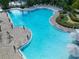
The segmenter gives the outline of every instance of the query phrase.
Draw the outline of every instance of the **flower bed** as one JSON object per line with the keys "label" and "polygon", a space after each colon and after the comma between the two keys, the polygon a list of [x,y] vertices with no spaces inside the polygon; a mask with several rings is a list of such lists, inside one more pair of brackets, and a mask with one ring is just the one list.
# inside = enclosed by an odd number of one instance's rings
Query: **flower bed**
{"label": "flower bed", "polygon": [[78,22],[79,22],[79,20],[76,16],[75,14],[69,14],[70,17],[73,21]]}
{"label": "flower bed", "polygon": [[78,29],[79,27],[79,23],[75,23],[75,24],[68,22],[68,20],[67,16],[61,15],[56,19],[56,21],[57,23],[65,27],[70,28]]}

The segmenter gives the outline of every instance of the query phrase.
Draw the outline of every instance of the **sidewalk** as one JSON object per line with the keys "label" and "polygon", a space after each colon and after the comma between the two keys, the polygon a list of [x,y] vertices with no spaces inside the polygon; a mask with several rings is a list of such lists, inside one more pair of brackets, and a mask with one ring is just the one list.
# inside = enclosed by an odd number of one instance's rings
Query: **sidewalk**
{"label": "sidewalk", "polygon": [[[1,22],[0,23],[1,28],[0,35],[0,59],[22,59],[22,57],[19,53],[17,48],[24,44],[24,40],[26,42],[28,42],[27,34],[28,35],[32,36],[31,35],[30,33],[27,29],[19,28],[13,28],[11,27],[11,23],[9,21],[6,13],[4,12],[2,13],[0,13],[0,21],[3,21]],[[16,53],[14,50],[13,46],[17,47],[16,48]]]}

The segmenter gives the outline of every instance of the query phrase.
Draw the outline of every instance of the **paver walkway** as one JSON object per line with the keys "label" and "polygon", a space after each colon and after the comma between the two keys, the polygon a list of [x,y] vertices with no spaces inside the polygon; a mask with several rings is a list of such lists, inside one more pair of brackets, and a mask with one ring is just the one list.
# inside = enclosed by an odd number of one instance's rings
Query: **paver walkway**
{"label": "paver walkway", "polygon": [[[22,59],[22,57],[18,51],[18,49],[16,48],[18,48],[24,44],[26,42],[28,42],[27,34],[30,38],[31,35],[29,31],[25,29],[21,28],[13,28],[11,27],[11,23],[9,21],[6,13],[4,12],[2,13],[0,13],[0,24],[1,28],[0,35],[0,59]],[[24,43],[23,44],[23,42],[24,42]]]}

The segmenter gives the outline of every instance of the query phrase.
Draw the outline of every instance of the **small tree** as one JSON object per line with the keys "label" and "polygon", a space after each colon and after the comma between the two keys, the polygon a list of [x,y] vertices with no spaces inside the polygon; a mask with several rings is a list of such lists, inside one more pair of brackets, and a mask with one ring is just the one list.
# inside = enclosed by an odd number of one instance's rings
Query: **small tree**
{"label": "small tree", "polygon": [[9,0],[1,0],[2,8],[4,9],[8,9],[9,5]]}

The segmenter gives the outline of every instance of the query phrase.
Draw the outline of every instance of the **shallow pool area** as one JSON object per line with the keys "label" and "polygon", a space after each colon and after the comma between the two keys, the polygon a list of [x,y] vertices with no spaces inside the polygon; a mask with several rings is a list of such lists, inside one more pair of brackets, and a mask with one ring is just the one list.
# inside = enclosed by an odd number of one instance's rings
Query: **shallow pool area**
{"label": "shallow pool area", "polygon": [[29,28],[32,32],[32,36],[30,44],[26,45],[24,45],[24,46],[20,48],[20,52],[21,50],[23,57],[24,55],[24,59],[27,59],[25,58],[30,59],[68,59],[69,53],[68,55],[67,46],[70,42],[71,40],[70,36],[69,38],[69,33],[64,32],[58,29],[54,26],[51,25],[49,21],[50,17],[54,15],[54,11],[51,10],[46,8],[41,8],[39,9],[38,7],[38,9],[27,11],[28,10],[21,11],[23,10],[10,10],[8,13],[14,26],[15,27],[19,27],[26,26],[24,27]]}

